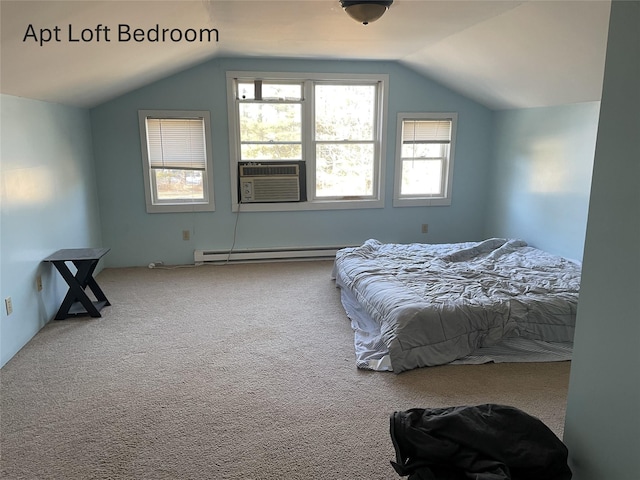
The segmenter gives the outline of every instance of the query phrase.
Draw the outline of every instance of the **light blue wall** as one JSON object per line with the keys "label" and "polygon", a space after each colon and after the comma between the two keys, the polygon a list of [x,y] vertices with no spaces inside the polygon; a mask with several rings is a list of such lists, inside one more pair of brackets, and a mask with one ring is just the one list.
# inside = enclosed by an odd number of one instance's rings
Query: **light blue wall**
{"label": "light blue wall", "polygon": [[604,82],[586,237],[580,299],[566,415],[564,440],[568,447],[575,480],[632,480],[640,477],[640,176],[640,2],[616,1],[612,3]]}
{"label": "light blue wall", "polygon": [[494,157],[489,188],[491,199],[488,211],[486,236],[512,237],[525,239],[529,244],[547,251],[578,260],[582,259],[595,145],[599,116],[599,102],[571,105],[496,112],[495,117]]}
{"label": "light blue wall", "polygon": [[[482,239],[487,173],[491,149],[493,112],[393,62],[354,62],[257,59],[216,59],[118,98],[93,109],[91,114],[104,244],[113,250],[105,260],[108,266],[146,265],[151,262],[161,260],[168,264],[193,264],[193,249],[228,249],[232,245],[236,214],[232,213],[229,174],[229,139],[227,112],[226,71],[231,70],[349,73],[382,73],[390,75],[387,132],[386,207],[382,209],[324,211],[240,213],[235,248],[342,245],[363,243],[367,238],[399,242],[450,242]],[[212,137],[216,212],[177,214],[147,214],[145,208],[140,144],[137,117],[138,109],[186,109],[209,110],[212,116]],[[459,113],[452,203],[451,207],[430,207],[392,208],[393,162],[395,151],[396,115],[401,111],[455,111]],[[191,241],[182,241],[182,230],[191,230]],[[429,233],[425,235],[420,232],[421,223],[429,223]]]}
{"label": "light blue wall", "polygon": [[[2,309],[0,320],[0,359],[2,366],[43,327],[55,314],[66,291],[66,284],[50,264],[41,263],[42,259],[61,248],[100,246],[101,240],[89,116],[89,111],[49,103],[2,95],[0,101],[2,140],[0,162],[1,181],[0,282]],[[11,296],[14,312],[8,317],[3,300]],[[36,277],[39,273],[43,278],[43,291],[37,292]]]}

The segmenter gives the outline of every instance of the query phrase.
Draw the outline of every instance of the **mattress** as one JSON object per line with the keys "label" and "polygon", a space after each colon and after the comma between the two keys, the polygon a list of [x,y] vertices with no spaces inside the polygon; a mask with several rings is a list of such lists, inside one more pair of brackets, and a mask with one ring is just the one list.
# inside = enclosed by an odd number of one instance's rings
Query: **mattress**
{"label": "mattress", "polygon": [[573,340],[581,271],[580,263],[542,251],[516,239],[493,238],[484,241],[447,244],[384,244],[374,239],[369,240],[359,247],[346,248],[337,252],[333,272],[337,287],[341,289],[341,300],[355,332],[356,363],[358,367],[379,370],[391,370],[397,373],[414,368],[452,363],[482,363],[488,361],[544,361],[569,359]]}

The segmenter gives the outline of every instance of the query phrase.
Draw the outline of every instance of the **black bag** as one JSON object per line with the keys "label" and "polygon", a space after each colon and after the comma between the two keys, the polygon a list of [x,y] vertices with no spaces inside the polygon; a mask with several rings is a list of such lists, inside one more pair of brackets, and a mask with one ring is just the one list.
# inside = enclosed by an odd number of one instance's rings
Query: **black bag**
{"label": "black bag", "polygon": [[514,407],[492,404],[425,409],[417,408],[391,414],[390,431],[396,454],[396,461],[390,462],[400,476],[409,476],[409,480],[568,480],[573,476],[567,463],[568,449],[543,422]]}

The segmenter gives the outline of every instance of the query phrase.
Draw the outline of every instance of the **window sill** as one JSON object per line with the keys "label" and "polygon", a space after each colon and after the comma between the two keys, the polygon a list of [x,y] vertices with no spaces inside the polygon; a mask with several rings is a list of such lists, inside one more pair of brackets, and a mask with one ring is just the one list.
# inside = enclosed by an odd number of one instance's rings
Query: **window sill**
{"label": "window sill", "polygon": [[401,199],[395,198],[393,202],[393,207],[413,207],[436,206],[451,206],[451,198],[403,198]]}
{"label": "window sill", "polygon": [[331,210],[359,209],[378,208],[384,208],[384,200],[380,199],[374,200],[325,201],[289,202],[259,203],[251,203],[233,204],[232,209],[233,212],[241,211],[242,212],[271,212],[294,211]]}
{"label": "window sill", "polygon": [[178,204],[147,204],[146,209],[147,213],[180,213],[203,212],[211,212],[215,211],[215,207],[213,203],[182,203]]}

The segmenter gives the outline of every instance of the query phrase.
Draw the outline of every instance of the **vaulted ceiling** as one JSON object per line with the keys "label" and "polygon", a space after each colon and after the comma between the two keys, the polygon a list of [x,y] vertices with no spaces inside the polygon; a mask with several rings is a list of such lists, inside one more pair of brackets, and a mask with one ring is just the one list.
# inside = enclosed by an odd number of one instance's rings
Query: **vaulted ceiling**
{"label": "vaulted ceiling", "polygon": [[[88,1],[1,1],[1,60],[0,83],[1,93],[82,107],[92,107],[131,90],[204,61],[218,57],[257,57],[396,61],[493,109],[536,107],[600,100],[607,38],[610,0],[496,0],[395,0],[389,11],[378,21],[363,27],[345,14],[337,0],[322,0]],[[119,25],[143,29],[217,29],[218,42],[186,42],[118,41]],[[49,42],[39,42],[47,38],[47,30],[53,34]],[[104,26],[109,28],[106,39]]]}

